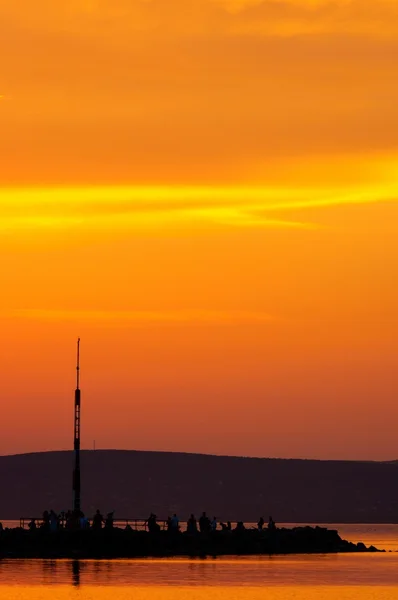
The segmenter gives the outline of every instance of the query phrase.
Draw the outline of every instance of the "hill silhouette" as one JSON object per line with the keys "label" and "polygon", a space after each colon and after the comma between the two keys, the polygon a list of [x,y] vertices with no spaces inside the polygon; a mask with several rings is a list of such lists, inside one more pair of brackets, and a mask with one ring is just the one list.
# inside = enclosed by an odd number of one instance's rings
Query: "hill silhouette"
{"label": "hill silhouette", "polygon": [[[256,521],[260,515],[272,514],[278,522],[373,523],[393,523],[398,521],[398,463],[299,460],[246,458],[177,453],[109,450],[82,451],[82,508],[90,516],[98,508],[105,512],[115,510],[115,517],[146,518],[152,510],[162,519],[175,512],[184,519],[192,512],[198,515],[203,510],[224,520]],[[60,511],[72,506],[72,481],[73,453],[64,451],[7,456],[0,457],[0,518],[4,520],[41,514],[45,508]]]}

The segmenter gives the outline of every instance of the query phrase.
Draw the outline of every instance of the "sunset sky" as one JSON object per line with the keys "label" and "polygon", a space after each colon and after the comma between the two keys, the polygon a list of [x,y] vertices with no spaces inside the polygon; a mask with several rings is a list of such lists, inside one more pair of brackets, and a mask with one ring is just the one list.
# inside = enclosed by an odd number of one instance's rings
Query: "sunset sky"
{"label": "sunset sky", "polygon": [[82,337],[82,447],[124,448],[280,457],[398,459],[398,0],[28,0],[0,0],[0,277],[2,454],[72,448],[76,338]]}

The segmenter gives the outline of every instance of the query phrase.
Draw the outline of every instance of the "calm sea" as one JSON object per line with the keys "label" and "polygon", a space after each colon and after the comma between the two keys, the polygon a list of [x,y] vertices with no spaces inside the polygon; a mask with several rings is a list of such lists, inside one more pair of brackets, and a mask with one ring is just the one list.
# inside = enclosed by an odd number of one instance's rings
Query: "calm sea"
{"label": "calm sea", "polygon": [[[0,599],[12,600],[181,600],[188,598],[194,600],[369,600],[398,600],[398,551],[381,554],[330,555],[221,559],[187,560],[93,561],[44,561],[38,560],[0,561]],[[398,525],[334,525],[344,537],[353,541],[362,541],[389,550],[398,550]]]}

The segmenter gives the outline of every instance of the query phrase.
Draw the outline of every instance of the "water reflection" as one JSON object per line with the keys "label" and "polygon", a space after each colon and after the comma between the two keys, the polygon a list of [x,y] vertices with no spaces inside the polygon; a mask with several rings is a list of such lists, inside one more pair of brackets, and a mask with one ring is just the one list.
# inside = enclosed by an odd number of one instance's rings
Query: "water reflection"
{"label": "water reflection", "polygon": [[6,597],[2,592],[2,586],[8,585],[19,586],[68,586],[72,588],[99,587],[172,587],[177,588],[183,586],[198,589],[202,587],[263,587],[303,585],[321,586],[394,585],[398,586],[398,555],[393,553],[380,555],[346,555],[271,557],[206,560],[143,560],[139,561],[83,560],[0,560],[0,597]]}
{"label": "water reflection", "polygon": [[[75,559],[75,560],[70,561],[71,575],[71,582],[74,587],[79,587],[84,582],[91,584],[96,584],[101,585],[114,583],[113,578],[113,574],[115,567],[123,565],[117,561],[107,560],[101,560],[87,561]],[[63,561],[63,566],[67,565],[69,561]],[[85,572],[87,572],[87,578],[83,578]]]}
{"label": "water reflection", "polygon": [[42,561],[43,580],[47,581],[51,583],[56,580],[57,570],[57,560],[49,560]]}
{"label": "water reflection", "polygon": [[77,560],[73,560],[71,564],[72,566],[72,585],[75,587],[79,587],[81,582],[80,581],[80,574],[81,564],[84,564]]}

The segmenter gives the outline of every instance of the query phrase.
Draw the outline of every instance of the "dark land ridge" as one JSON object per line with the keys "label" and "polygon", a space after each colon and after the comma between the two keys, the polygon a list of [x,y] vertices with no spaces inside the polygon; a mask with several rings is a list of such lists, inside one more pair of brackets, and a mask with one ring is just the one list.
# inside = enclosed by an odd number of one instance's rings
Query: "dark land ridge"
{"label": "dark land ridge", "polygon": [[[151,511],[164,518],[176,512],[183,522],[192,513],[199,515],[205,510],[211,516],[216,515],[219,520],[257,522],[260,516],[272,515],[278,523],[398,523],[398,463],[269,459],[229,457],[177,453],[134,451],[98,450],[81,452],[82,498],[82,510],[90,518],[98,507],[104,512],[115,511],[115,519],[124,518],[146,519]],[[7,456],[0,457],[0,479],[3,491],[0,495],[0,520],[17,519],[21,517],[40,516],[45,508],[59,512],[68,510],[72,504],[72,486],[73,452],[64,451]]]}

